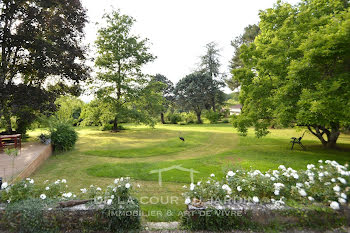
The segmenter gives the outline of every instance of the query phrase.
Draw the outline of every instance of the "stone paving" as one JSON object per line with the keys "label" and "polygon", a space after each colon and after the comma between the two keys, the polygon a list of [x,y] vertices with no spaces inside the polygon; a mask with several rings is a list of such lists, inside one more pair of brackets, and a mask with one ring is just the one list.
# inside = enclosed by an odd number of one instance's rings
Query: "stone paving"
{"label": "stone paving", "polygon": [[12,162],[13,158],[4,153],[4,149],[0,149],[0,177],[2,177],[4,181],[8,181],[12,178],[10,177],[15,177],[19,174],[30,164],[35,160],[47,146],[43,144],[34,142],[29,142],[27,143],[22,143],[19,154],[18,155],[15,159],[14,162],[14,168],[13,170]]}

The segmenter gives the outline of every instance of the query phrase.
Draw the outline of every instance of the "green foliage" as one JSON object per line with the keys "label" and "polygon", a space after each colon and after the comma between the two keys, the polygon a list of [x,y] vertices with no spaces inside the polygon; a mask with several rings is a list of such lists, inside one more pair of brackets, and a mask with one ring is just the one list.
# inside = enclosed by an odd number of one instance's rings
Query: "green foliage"
{"label": "green foliage", "polygon": [[180,80],[177,84],[175,89],[175,93],[177,97],[178,104],[185,110],[190,111],[194,111],[197,116],[197,123],[202,123],[201,116],[202,111],[207,108],[206,106],[210,105],[211,101],[210,97],[211,97],[210,91],[212,86],[213,79],[207,73],[199,72],[194,73],[190,74]]}
{"label": "green foliage", "polygon": [[166,121],[170,123],[171,124],[177,124],[182,121],[182,117],[181,114],[174,112],[168,111],[165,115],[165,117]]}
{"label": "green foliage", "polygon": [[192,112],[183,112],[181,113],[181,117],[186,123],[187,124],[192,124],[196,122],[196,115]]}
{"label": "green foliage", "polygon": [[147,39],[141,39],[137,36],[130,34],[135,20],[130,16],[121,14],[119,11],[113,11],[109,14],[103,15],[106,22],[106,26],[99,29],[96,43],[98,55],[95,61],[95,65],[99,68],[97,78],[99,81],[95,86],[95,90],[99,101],[108,106],[109,116],[113,122],[113,130],[117,130],[118,124],[128,118],[134,119],[138,122],[142,122],[153,126],[155,124],[154,115],[160,113],[162,106],[162,98],[161,89],[157,87],[159,83],[150,83],[148,77],[141,72],[142,66],[155,59],[148,51]]}
{"label": "green foliage", "polygon": [[217,48],[217,44],[215,42],[211,42],[205,45],[206,50],[206,54],[201,57],[200,70],[208,75],[212,79],[206,80],[208,83],[208,101],[206,104],[207,108],[210,107],[214,111],[216,111],[217,107],[221,106],[224,101],[224,93],[219,89],[225,85],[221,80],[223,76],[219,71],[221,65],[220,62],[220,49]]}
{"label": "green foliage", "polygon": [[50,130],[50,135],[52,142],[52,143],[54,150],[59,151],[67,151],[73,149],[74,146],[78,138],[77,132],[75,130],[69,123],[57,121],[52,124],[49,130]]}
{"label": "green foliage", "polygon": [[210,110],[205,113],[205,117],[209,120],[211,124],[215,124],[219,122],[217,121],[219,121],[221,117],[220,113],[212,111],[213,110]]}
{"label": "green foliage", "polygon": [[272,8],[261,12],[259,25],[261,32],[251,44],[244,44],[239,48],[240,58],[243,62],[243,67],[239,67],[232,70],[234,80],[241,84],[240,101],[243,105],[242,114],[236,119],[235,126],[244,133],[247,127],[255,126],[257,136],[263,136],[268,133],[267,128],[273,120],[285,127],[294,124],[305,126],[327,147],[335,147],[342,126],[349,122],[349,109],[350,86],[349,69],[350,55],[350,21],[349,6],[347,2],[342,0],[322,1],[313,0],[302,2],[295,6],[285,3],[279,2]]}
{"label": "green foliage", "polygon": [[55,114],[58,120],[63,121],[70,122],[74,125],[78,125],[81,120],[81,113],[82,109],[84,106],[84,102],[76,97],[70,96],[62,96],[55,101],[55,103],[58,107],[58,109]]}
{"label": "green foliage", "polygon": [[30,199],[26,199],[6,206],[4,220],[8,223],[9,227],[18,232],[30,232],[37,233],[54,232],[58,232],[57,226],[52,221],[50,222],[44,215],[44,209],[55,207],[56,202],[52,200]]}
{"label": "green foliage", "polygon": [[55,99],[59,94],[46,85],[48,77],[54,77],[53,81],[59,80],[63,82],[72,81],[76,83],[87,78],[89,69],[84,65],[85,57],[85,47],[81,46],[81,42],[84,35],[83,29],[87,21],[85,10],[79,1],[61,0],[63,1],[49,0],[45,1],[35,0],[29,2],[25,1],[18,1],[14,2],[7,0],[0,3],[0,23],[2,28],[0,32],[0,52],[1,56],[0,69],[0,91],[1,95],[0,106],[0,117],[5,119],[7,133],[12,133],[11,117],[17,117],[17,126],[16,131],[23,134],[33,121],[37,118],[39,113],[46,114],[52,113],[55,109],[54,104]]}

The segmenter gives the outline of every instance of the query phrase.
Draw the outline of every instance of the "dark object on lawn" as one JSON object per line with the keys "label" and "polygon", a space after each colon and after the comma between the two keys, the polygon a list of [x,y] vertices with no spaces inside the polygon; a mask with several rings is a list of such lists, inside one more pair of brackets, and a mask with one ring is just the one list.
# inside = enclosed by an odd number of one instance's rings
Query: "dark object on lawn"
{"label": "dark object on lawn", "polygon": [[306,131],[304,131],[303,135],[300,137],[298,138],[294,137],[290,138],[294,140],[291,141],[292,145],[291,150],[293,150],[294,144],[298,144],[304,149],[302,150],[306,150],[306,149],[301,142],[302,139]]}
{"label": "dark object on lawn", "polygon": [[180,137],[178,138],[184,142],[186,140],[182,137]]}
{"label": "dark object on lawn", "polygon": [[1,191],[2,183],[2,177],[0,177],[0,189]]}

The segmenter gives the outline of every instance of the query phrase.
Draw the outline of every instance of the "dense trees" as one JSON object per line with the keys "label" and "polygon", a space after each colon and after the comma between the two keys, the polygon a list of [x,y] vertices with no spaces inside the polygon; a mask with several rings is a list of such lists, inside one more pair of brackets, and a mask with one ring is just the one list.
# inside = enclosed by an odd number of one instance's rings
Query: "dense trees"
{"label": "dense trees", "polygon": [[56,95],[44,87],[49,76],[52,83],[56,84],[60,82],[71,81],[76,83],[87,78],[86,66],[82,63],[85,59],[85,50],[80,44],[83,34],[83,28],[86,22],[85,12],[79,0],[51,0],[41,1],[37,0],[29,1],[20,0],[16,1],[4,0],[0,2],[0,84],[0,116],[5,121],[6,131],[11,132],[12,128],[11,118],[16,118],[18,132],[24,133],[29,124],[34,120],[37,113],[55,110],[53,105]]}
{"label": "dense trees", "polygon": [[235,124],[241,132],[246,133],[249,126],[254,126],[259,137],[267,134],[267,127],[272,120],[286,127],[295,124],[306,127],[327,147],[335,147],[342,125],[349,124],[350,85],[350,15],[348,2],[340,0],[321,1],[315,0],[307,0],[295,6],[279,2],[272,8],[261,12],[259,25],[261,32],[254,42],[248,45],[244,44],[240,47],[240,56],[245,66],[233,70],[233,79],[241,84],[241,91],[240,98],[243,102],[243,109]]}
{"label": "dense trees", "polygon": [[178,102],[184,109],[188,111],[195,111],[197,118],[197,123],[202,123],[201,115],[203,110],[206,108],[206,104],[210,101],[210,92],[209,92],[212,79],[211,78],[208,73],[202,72],[195,72],[188,75],[180,80],[177,84],[175,90],[175,94]]}

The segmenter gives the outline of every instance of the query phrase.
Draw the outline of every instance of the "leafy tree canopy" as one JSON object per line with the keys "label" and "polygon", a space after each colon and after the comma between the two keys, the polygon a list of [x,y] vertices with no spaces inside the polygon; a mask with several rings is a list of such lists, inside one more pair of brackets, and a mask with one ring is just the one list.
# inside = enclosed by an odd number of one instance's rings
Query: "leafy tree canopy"
{"label": "leafy tree canopy", "polygon": [[180,80],[176,85],[175,92],[178,104],[185,110],[194,111],[197,116],[197,123],[202,123],[201,116],[202,111],[207,108],[205,107],[209,101],[210,95],[209,91],[211,86],[212,79],[207,73],[201,72],[197,72],[190,74]]}
{"label": "leafy tree canopy", "polygon": [[[71,81],[76,83],[81,80],[85,80],[87,76],[87,68],[83,65],[85,49],[80,44],[83,34],[83,30],[84,26],[87,21],[85,11],[79,0],[34,0],[30,1],[20,0],[2,0],[0,4],[0,57],[1,61],[0,66],[0,117],[4,117],[7,124],[7,131],[12,131],[11,121],[11,117],[17,117],[18,121],[23,121],[21,129],[16,130],[24,133],[27,124],[34,120],[36,112],[41,112],[51,110],[51,105],[55,99],[45,88],[47,79],[50,77],[51,83]],[[48,97],[46,98],[38,99],[33,95],[26,95],[27,99],[22,95],[27,87],[28,93],[33,91]],[[22,101],[22,104],[15,104]]]}
{"label": "leafy tree canopy", "polygon": [[295,6],[279,2],[272,8],[261,12],[259,25],[261,32],[254,42],[240,47],[241,57],[244,64],[243,68],[233,70],[234,77],[241,85],[241,91],[240,98],[243,105],[242,113],[234,124],[242,133],[246,133],[249,126],[254,126],[258,137],[268,134],[267,127],[273,119],[284,126],[297,125],[308,127],[311,133],[318,137],[324,146],[335,147],[342,125],[349,124],[350,89],[350,15],[348,2],[340,0],[305,0]]}
{"label": "leafy tree canopy", "polygon": [[155,85],[149,85],[149,78],[141,72],[142,66],[154,60],[155,57],[148,51],[148,39],[141,39],[130,32],[135,21],[131,16],[121,14],[118,10],[113,12],[104,16],[108,26],[101,28],[98,32],[98,36],[96,43],[98,55],[95,64],[99,69],[97,78],[100,82],[97,83],[96,92],[99,99],[110,106],[110,115],[113,119],[113,129],[117,130],[119,122],[128,118],[132,118],[137,121],[141,121],[145,123],[150,123],[148,110],[152,110],[149,108],[143,108],[134,104],[144,100],[147,95],[150,100],[157,100],[158,104],[158,98],[152,98],[151,94],[157,93],[149,90]]}

